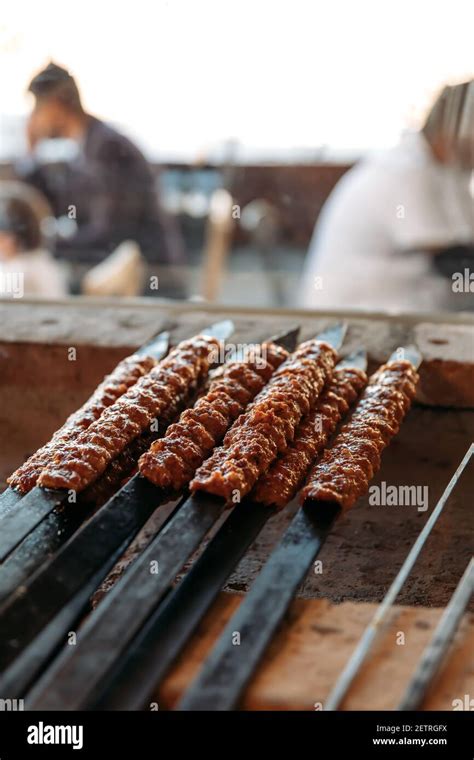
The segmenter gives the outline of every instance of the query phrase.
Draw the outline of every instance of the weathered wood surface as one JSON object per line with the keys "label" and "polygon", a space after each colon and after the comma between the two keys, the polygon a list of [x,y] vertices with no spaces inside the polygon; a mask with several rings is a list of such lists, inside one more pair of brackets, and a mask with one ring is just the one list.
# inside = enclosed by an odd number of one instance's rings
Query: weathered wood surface
{"label": "weathered wood surface", "polygon": [[[271,645],[244,696],[241,707],[250,710],[311,710],[320,709],[375,610],[375,605],[349,602],[334,605],[325,600],[299,600],[294,602],[287,618]],[[399,702],[424,648],[432,635],[442,610],[404,607],[396,607],[392,619],[377,645],[361,676],[356,679],[342,707],[347,710],[394,710]],[[156,696],[160,709],[170,709],[195,676],[206,654],[240,602],[240,595],[222,594],[160,688]],[[465,616],[445,662],[423,705],[425,710],[452,710],[454,700],[474,695],[474,614]],[[245,647],[245,640],[241,639],[240,646]]]}

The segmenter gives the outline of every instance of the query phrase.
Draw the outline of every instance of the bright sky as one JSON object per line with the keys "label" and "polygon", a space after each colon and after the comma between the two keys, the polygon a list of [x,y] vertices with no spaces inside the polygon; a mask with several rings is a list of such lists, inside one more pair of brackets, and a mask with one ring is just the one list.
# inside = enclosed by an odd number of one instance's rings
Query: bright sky
{"label": "bright sky", "polygon": [[88,110],[122,125],[126,132],[136,137],[151,154],[175,154],[202,155],[227,138],[235,138],[250,148],[283,149],[329,145],[338,149],[376,147],[392,144],[403,126],[414,125],[437,88],[446,81],[454,81],[474,75],[472,36],[474,25],[474,3],[470,0],[452,0],[448,3],[431,0],[400,0],[390,3],[377,0],[324,0],[241,0],[232,3],[224,0],[133,0],[83,0],[79,3],[68,3],[63,0],[12,0],[3,8],[0,23],[1,113],[8,117],[26,113],[29,104],[23,92],[32,74],[52,59],[67,66],[77,78]]}

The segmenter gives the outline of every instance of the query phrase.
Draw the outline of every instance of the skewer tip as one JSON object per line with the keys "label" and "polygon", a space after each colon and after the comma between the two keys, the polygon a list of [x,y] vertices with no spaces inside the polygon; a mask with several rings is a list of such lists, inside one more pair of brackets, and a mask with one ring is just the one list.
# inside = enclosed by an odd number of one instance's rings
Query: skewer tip
{"label": "skewer tip", "polygon": [[316,339],[323,342],[329,343],[334,349],[339,350],[343,343],[347,329],[347,323],[341,321],[326,328],[315,336]]}
{"label": "skewer tip", "polygon": [[206,328],[202,330],[202,336],[213,337],[223,341],[230,337],[235,330],[235,326],[232,320],[227,319],[213,324]]}
{"label": "skewer tip", "polygon": [[284,333],[279,333],[271,337],[267,342],[275,343],[289,351],[293,351],[297,345],[300,329],[300,325],[295,325],[287,329]]}
{"label": "skewer tip", "polygon": [[165,355],[169,347],[170,337],[170,331],[163,331],[156,335],[139,348],[135,354],[151,356],[159,359]]}
{"label": "skewer tip", "polygon": [[337,364],[336,367],[337,369],[342,368],[357,368],[365,371],[367,368],[367,353],[364,349],[360,349],[348,355]]}
{"label": "skewer tip", "polygon": [[411,345],[399,347],[392,353],[387,362],[388,364],[392,362],[406,360],[410,362],[416,370],[418,369],[422,361],[422,355],[416,345],[410,344]]}

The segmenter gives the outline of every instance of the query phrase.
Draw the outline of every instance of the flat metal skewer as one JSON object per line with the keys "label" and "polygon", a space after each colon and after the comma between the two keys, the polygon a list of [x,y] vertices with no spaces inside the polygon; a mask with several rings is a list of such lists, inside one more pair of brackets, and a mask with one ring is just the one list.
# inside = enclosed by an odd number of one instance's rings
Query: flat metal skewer
{"label": "flat metal skewer", "polygon": [[36,486],[17,503],[20,508],[13,509],[4,516],[1,522],[0,541],[0,562],[4,561],[15,549],[52,511],[66,501],[69,492],[59,490],[42,489]]}
{"label": "flat metal skewer", "polygon": [[104,689],[104,694],[93,707],[102,710],[142,710],[154,693],[158,685],[169,669],[216,598],[220,590],[243,555],[270,517],[274,514],[274,510],[261,504],[244,501],[235,507],[201,555],[180,583],[156,610],[127,651],[119,660]]}
{"label": "flat metal skewer", "polygon": [[111,556],[98,573],[92,576],[76,595],[58,612],[12,663],[0,676],[0,691],[14,698],[23,698],[35,681],[40,673],[64,643],[65,637],[65,632],[73,631],[88,607],[90,598],[115,563],[115,556]]}
{"label": "flat metal skewer", "polygon": [[326,701],[324,710],[337,710],[341,704],[354,680],[368,656],[373,646],[375,640],[382,627],[387,615],[411,572],[423,548],[458,481],[474,454],[474,444],[472,444],[466,453],[463,459],[450,481],[429,518],[425,524],[383,600],[379,606],[372,620],[369,624]]}
{"label": "flat metal skewer", "polygon": [[16,658],[22,650],[74,597],[93,575],[100,571],[112,557],[118,559],[135,535],[158,506],[165,501],[169,501],[169,497],[139,476],[135,476],[78,530],[50,561],[41,568],[7,601],[0,611],[0,626],[2,633],[0,648],[0,673]]}
{"label": "flat metal skewer", "polygon": [[[205,501],[191,495],[185,502],[170,521],[126,572],[86,622],[79,633],[76,646],[66,651],[61,668],[54,668],[51,673],[47,673],[27,700],[28,709],[48,709],[75,710],[83,708],[89,701],[94,699],[101,682],[169,588],[177,574],[223,511],[223,502],[219,499]],[[66,695],[63,684],[68,684]],[[157,573],[152,571],[155,562]]]}
{"label": "flat metal skewer", "polygon": [[[294,596],[323,545],[341,509],[331,503],[326,509],[302,508],[297,512],[280,543],[272,553],[247,595],[225,628],[195,681],[178,705],[178,710],[230,710],[234,708],[286,612]],[[235,633],[239,634],[239,646],[233,643]]]}
{"label": "flat metal skewer", "polygon": [[18,503],[22,498],[23,495],[10,487],[7,487],[0,496],[0,520],[13,509],[15,508]]}
{"label": "flat metal skewer", "polygon": [[441,617],[432,638],[422,656],[397,709],[401,711],[410,711],[420,709],[429,688],[440,668],[472,596],[474,592],[474,558],[471,559],[457,587]]}
{"label": "flat metal skewer", "polygon": [[6,600],[21,585],[25,583],[29,576],[50,559],[80,526],[94,511],[94,507],[90,504],[77,504],[72,508],[62,507],[58,510],[53,510],[17,547],[0,566],[0,608]]}

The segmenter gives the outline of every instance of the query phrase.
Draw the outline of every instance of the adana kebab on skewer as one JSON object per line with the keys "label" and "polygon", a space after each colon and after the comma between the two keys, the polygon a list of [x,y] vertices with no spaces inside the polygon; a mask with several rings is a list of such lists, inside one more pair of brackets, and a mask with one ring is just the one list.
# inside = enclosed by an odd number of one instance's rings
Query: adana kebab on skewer
{"label": "adana kebab on skewer", "polygon": [[34,454],[6,480],[12,488],[17,489],[22,493],[26,493],[34,487],[42,470],[72,441],[102,415],[105,409],[111,405],[142,377],[150,371],[156,364],[156,360],[150,356],[132,355],[121,361],[110,375],[106,377],[93,394],[80,409],[70,415],[64,424],[53,436],[51,440]]}
{"label": "adana kebab on skewer", "polygon": [[[24,494],[30,491],[36,484],[40,473],[45,466],[67,443],[75,438],[78,433],[88,428],[95,420],[99,418],[105,409],[111,405],[144,375],[152,369],[168,350],[169,340],[169,332],[162,332],[140,350],[120,361],[113,371],[103,380],[90,397],[80,408],[69,416],[64,424],[53,435],[50,441],[43,446],[27,459],[7,480],[11,489],[15,489],[20,494]],[[0,497],[2,502],[12,494],[5,493]]]}
{"label": "adana kebab on skewer", "polygon": [[338,355],[331,345],[317,340],[312,340],[302,344],[291,358],[279,368],[247,412],[239,417],[225,437],[222,446],[216,449],[197,471],[190,487],[192,491],[202,491],[224,498],[230,505],[233,499],[239,501],[249,493],[260,476],[265,473],[278,454],[283,451],[294,437],[296,428],[302,417],[309,412],[322,390],[327,379],[331,376]]}
{"label": "adana kebab on skewer", "polygon": [[274,371],[288,356],[288,352],[282,346],[269,342],[250,347],[247,358],[242,361],[229,361],[217,370],[214,378],[208,382],[208,386],[192,407],[181,413],[179,420],[169,426],[164,437],[156,441],[149,435],[140,437],[111,464],[102,478],[87,489],[84,495],[96,503],[105,501],[104,495],[111,496],[110,489],[132,469],[134,463],[138,460],[140,472],[158,487],[179,492],[187,485],[198,465],[202,463],[236,418],[263,387]]}
{"label": "adana kebab on skewer", "polygon": [[94,504],[92,505],[101,506],[109,500],[120,487],[124,485],[127,481],[136,471],[139,458],[150,446],[157,437],[157,433],[146,432],[139,436],[126,447],[108,466],[102,475],[83,491],[80,495],[79,503]]}
{"label": "adana kebab on skewer", "polygon": [[365,351],[359,351],[338,363],[332,377],[327,383],[313,410],[299,423],[294,439],[257,484],[251,495],[233,509],[231,514],[208,544],[205,550],[180,583],[153,614],[127,652],[118,660],[114,673],[98,703],[98,709],[139,710],[149,703],[160,682],[187,642],[213,602],[232,571],[269,518],[275,513],[275,507],[281,508],[291,501],[314,459],[324,448],[341,418],[345,416],[367,383],[365,371],[367,361]]}
{"label": "adana kebab on skewer", "polygon": [[102,476],[89,487],[82,492],[73,508],[67,503],[55,509],[43,519],[9,555],[0,566],[0,605],[40,566],[54,555],[87,518],[108,501],[133,476],[139,457],[158,435],[149,433],[141,436],[131,443],[108,467]]}
{"label": "adana kebab on skewer", "polygon": [[[204,335],[180,345],[164,360],[145,375],[113,404],[105,409],[103,414],[74,440],[68,443],[55,460],[64,460],[65,472],[61,472],[59,463],[55,461],[53,473],[59,481],[69,483],[68,488],[53,489],[40,487],[40,483],[21,499],[21,509],[12,510],[3,516],[0,537],[0,561],[4,560],[29,533],[57,507],[64,502],[74,500],[78,492],[99,478],[113,458],[119,455],[140,432],[147,419],[152,423],[157,422],[160,429],[164,418],[169,419],[186,400],[187,394],[192,394],[211,359],[219,356],[220,341],[226,339],[233,331],[234,325],[228,319],[211,326]],[[185,358],[190,358],[191,367],[186,369]],[[96,472],[91,466],[92,460],[98,464]],[[85,461],[78,459],[83,454]],[[207,360],[203,357],[203,353],[208,355]],[[80,489],[74,488],[74,482]]]}
{"label": "adana kebab on skewer", "polygon": [[171,419],[179,410],[189,396],[206,376],[222,350],[222,344],[214,337],[199,336],[193,339],[182,342],[164,359],[125,393],[63,451],[59,451],[41,473],[37,481],[40,486],[55,489],[65,489],[80,492],[96,480],[113,460],[137,437],[148,429],[153,421],[164,416]]}
{"label": "adana kebab on skewer", "polygon": [[[319,552],[342,508],[349,508],[366,491],[370,480],[380,465],[380,454],[397,432],[414,396],[418,376],[416,370],[421,358],[417,349],[399,349],[372,377],[353,413],[313,468],[300,498],[302,505],[240,606],[225,628],[192,685],[178,705],[179,710],[230,710],[236,707],[240,697],[313,561]],[[239,648],[232,645],[232,633],[237,630],[241,632],[242,640]],[[406,359],[399,359],[402,352]]]}
{"label": "adana kebab on skewer", "polygon": [[400,425],[414,398],[418,376],[415,368],[410,361],[396,359],[381,367],[372,377],[368,386],[349,421],[343,426],[332,446],[326,450],[321,460],[316,463],[300,496],[300,503],[307,503],[312,501],[336,503],[344,509],[351,507],[368,489],[369,483],[380,466],[382,452],[399,430]]}
{"label": "adana kebab on skewer", "polygon": [[[200,494],[189,497],[170,521],[133,564],[92,614],[82,629],[82,633],[74,652],[68,650],[57,669],[43,679],[29,706],[37,704],[50,709],[60,703],[64,709],[64,692],[60,684],[68,682],[66,709],[76,709],[94,699],[96,692],[101,689],[103,680],[164,595],[178,572],[225,508],[225,499],[207,497],[204,505]],[[339,345],[345,330],[340,325],[325,332],[325,340],[311,340],[311,347],[305,345],[302,352],[295,354],[276,371],[274,376],[282,377],[281,370],[285,367],[290,369],[289,376],[300,377],[302,368],[321,368],[330,376],[337,352],[325,342],[331,338]],[[315,398],[319,393],[325,378],[318,384],[319,374],[315,372],[310,375],[316,380],[314,389],[308,381],[307,409],[312,403],[310,387]],[[150,574],[150,562],[159,558],[159,574]],[[249,416],[258,406],[259,399],[266,391],[265,387],[253,403]],[[282,405],[278,410],[285,419],[289,409]],[[279,382],[274,387],[281,387]]]}
{"label": "adana kebab on skewer", "polygon": [[367,383],[367,377],[364,369],[350,365],[358,360],[356,355],[339,364],[315,407],[302,421],[296,431],[294,440],[260,479],[251,495],[252,500],[282,509],[295,496],[316,456],[324,449],[338,424],[358,397]]}
{"label": "adana kebab on skewer", "polygon": [[270,343],[264,343],[247,361],[233,362],[226,366],[218,378],[211,383],[208,392],[198,400],[194,406],[182,413],[178,422],[170,426],[165,436],[151,445],[150,449],[143,454],[139,462],[140,473],[156,485],[164,488],[169,487],[178,492],[190,481],[197,467],[201,465],[215,446],[222,438],[234,420],[243,413],[249,403],[263,388],[275,371],[288,357],[288,352],[280,346]]}
{"label": "adana kebab on skewer", "polygon": [[[5,693],[24,693],[44,661],[50,657],[77,616],[81,608],[80,599],[87,599],[87,591],[94,576],[98,576],[97,585],[135,534],[155,508],[170,499],[170,493],[153,485],[143,477],[136,475],[75,534],[62,549],[31,578],[24,583],[24,593],[11,598],[0,614],[5,646],[0,647],[0,666],[7,669],[0,681]],[[197,526],[205,532],[218,515],[218,510],[199,511],[194,519],[188,520],[179,510],[170,522],[179,523],[176,535],[179,545],[169,558],[174,562],[178,561],[182,541],[186,547],[186,531]],[[272,341],[294,349],[299,329],[293,329],[276,337]],[[223,322],[210,328],[223,338]],[[35,643],[41,639],[41,656]],[[63,579],[59,586],[55,581],[59,576]],[[13,560],[20,549],[8,559]],[[34,652],[33,658],[28,655],[30,651]]]}

